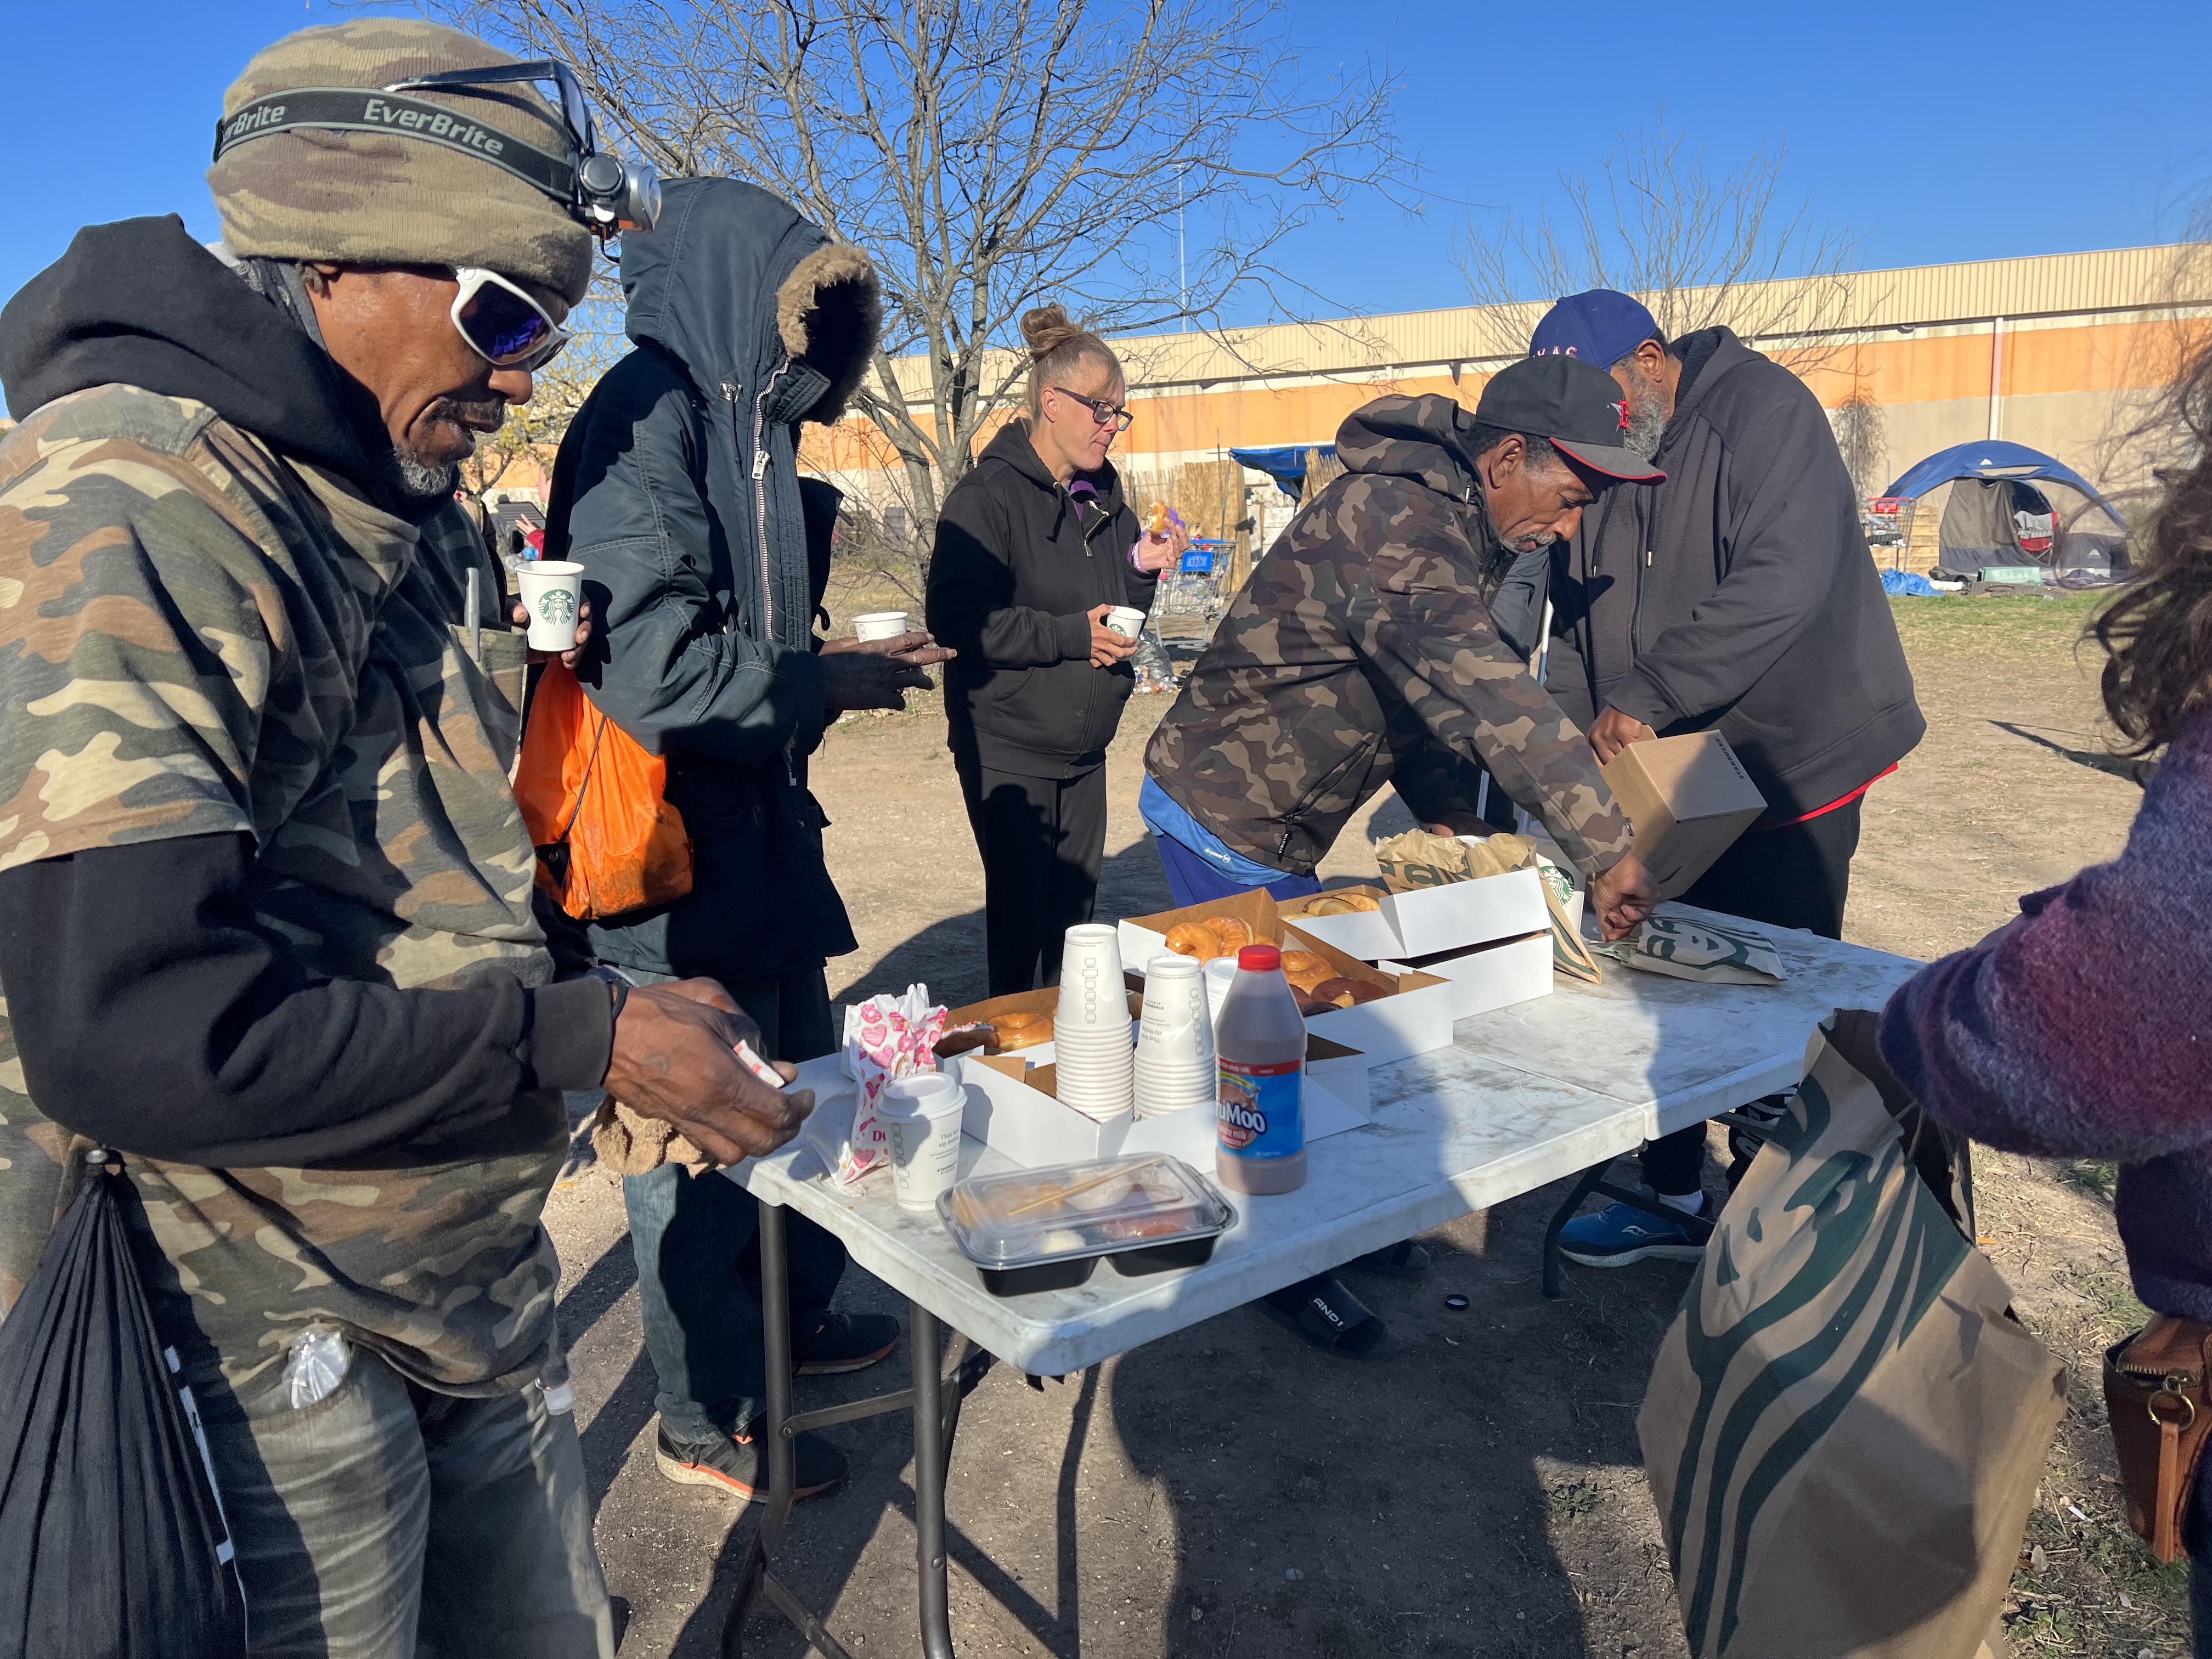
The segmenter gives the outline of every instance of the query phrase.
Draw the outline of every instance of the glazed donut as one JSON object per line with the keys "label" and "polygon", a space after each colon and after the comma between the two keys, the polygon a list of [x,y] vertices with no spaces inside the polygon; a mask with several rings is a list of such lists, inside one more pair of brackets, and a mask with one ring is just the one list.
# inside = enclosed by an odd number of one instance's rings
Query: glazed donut
{"label": "glazed donut", "polygon": [[1318,1000],[1341,1008],[1377,999],[1386,994],[1382,988],[1369,981],[1346,977],[1325,980],[1314,988],[1313,994]]}
{"label": "glazed donut", "polygon": [[994,1030],[1000,1050],[1014,1050],[1035,1046],[1051,1038],[1054,1032],[1054,1019],[1051,1014],[1014,1012],[995,1017],[989,1024]]}
{"label": "glazed donut", "polygon": [[1195,958],[1202,963],[1226,954],[1219,934],[1203,922],[1186,922],[1174,926],[1164,937],[1168,949],[1177,954]]}
{"label": "glazed donut", "polygon": [[1200,919],[1203,925],[1212,929],[1218,936],[1224,954],[1231,953],[1255,941],[1250,925],[1239,918],[1228,915],[1213,915]]}
{"label": "glazed donut", "polygon": [[1286,977],[1295,983],[1302,977],[1317,973],[1323,978],[1332,976],[1326,959],[1315,952],[1296,949],[1287,949],[1281,951],[1280,964]]}

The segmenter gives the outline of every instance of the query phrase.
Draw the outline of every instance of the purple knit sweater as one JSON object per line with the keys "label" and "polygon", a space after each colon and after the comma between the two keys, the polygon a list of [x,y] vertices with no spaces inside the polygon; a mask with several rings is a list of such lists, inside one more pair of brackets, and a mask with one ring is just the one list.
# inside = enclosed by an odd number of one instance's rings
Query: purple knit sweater
{"label": "purple knit sweater", "polygon": [[1902,988],[1888,1004],[1881,1027],[1881,1050],[1900,1079],[1935,1118],[1992,1147],[2039,1154],[2112,1158],[2121,1163],[2116,1213],[2138,1297],[2155,1311],[2212,1321],[2212,714],[2198,714],[2173,744],[2147,792],[2120,859],[2021,900],[2021,917],[1999,936],[1931,965]]}

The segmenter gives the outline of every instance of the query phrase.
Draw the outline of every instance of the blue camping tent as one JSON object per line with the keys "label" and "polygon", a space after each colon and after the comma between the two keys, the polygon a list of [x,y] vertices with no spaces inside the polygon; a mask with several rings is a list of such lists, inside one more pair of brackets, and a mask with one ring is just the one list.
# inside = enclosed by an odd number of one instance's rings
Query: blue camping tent
{"label": "blue camping tent", "polygon": [[2020,444],[2002,440],[1958,445],[1929,457],[1905,471],[1883,494],[1892,497],[1917,497],[1960,477],[2045,479],[2061,483],[2075,489],[2109,513],[2116,524],[2124,526],[2124,520],[2111,503],[2077,473],[2053,458]]}
{"label": "blue camping tent", "polygon": [[1294,501],[1301,497],[1301,486],[1306,472],[1306,455],[1313,451],[1326,458],[1334,458],[1336,450],[1333,443],[1255,448],[1230,449],[1230,457],[1247,468],[1267,473]]}
{"label": "blue camping tent", "polygon": [[[1987,441],[1948,447],[1905,470],[1884,494],[1890,498],[1923,498],[1950,487],[1940,524],[1937,568],[1966,574],[1992,565],[2040,564],[2060,570],[2103,572],[2124,564],[2127,526],[2115,505],[2077,473],[2052,457],[2015,442]],[[2087,505],[2072,512],[2051,500],[2045,486],[2057,486],[2079,495]]]}

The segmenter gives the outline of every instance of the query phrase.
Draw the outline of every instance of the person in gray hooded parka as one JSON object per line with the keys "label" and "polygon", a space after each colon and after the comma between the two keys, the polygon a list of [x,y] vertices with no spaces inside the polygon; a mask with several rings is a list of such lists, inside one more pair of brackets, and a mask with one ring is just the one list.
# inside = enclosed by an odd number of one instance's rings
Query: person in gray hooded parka
{"label": "person in gray hooded parka", "polygon": [[[823,963],[856,945],[823,857],[823,815],[805,786],[806,758],[841,710],[902,706],[903,690],[927,688],[923,668],[948,656],[921,633],[865,644],[813,637],[836,493],[796,471],[800,422],[836,421],[864,372],[879,331],[879,285],[866,254],[831,240],[775,196],[730,179],[671,181],[656,229],[623,237],[621,271],[634,349],[602,379],[563,438],[555,470],[544,556],[581,562],[601,635],[579,673],[595,707],[668,764],[666,797],[682,815],[694,849],[694,887],[680,900],[574,928],[588,953],[641,983],[699,974],[718,977],[761,1029],[761,1053],[800,1061],[835,1048]],[[764,1450],[747,1433],[764,1389],[754,1200],[733,1182],[672,1163],[624,1180],[648,1349],[659,1381],[659,1465],[671,1479],[751,1492],[766,1480]],[[832,1237],[794,1216],[789,1224],[794,1351],[801,1373],[856,1370],[891,1351],[896,1322],[827,1311],[845,1256]],[[799,1436],[800,1495],[836,1484],[844,1461],[825,1441]]]}

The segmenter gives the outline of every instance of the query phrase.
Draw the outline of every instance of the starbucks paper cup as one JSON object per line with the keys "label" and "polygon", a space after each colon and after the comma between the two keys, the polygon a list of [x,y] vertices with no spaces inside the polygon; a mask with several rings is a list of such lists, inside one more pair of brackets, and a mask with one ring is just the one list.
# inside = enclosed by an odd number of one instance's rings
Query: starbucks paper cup
{"label": "starbucks paper cup", "polygon": [[1139,637],[1146,620],[1146,612],[1126,606],[1116,606],[1109,611],[1103,621],[1107,630],[1127,640],[1134,641]]}
{"label": "starbucks paper cup", "polygon": [[574,562],[538,560],[520,562],[516,572],[522,602],[528,615],[527,644],[531,649],[555,652],[569,650],[575,645],[584,565]]}
{"label": "starbucks paper cup", "polygon": [[886,1086],[878,1103],[878,1120],[889,1138],[896,1200],[903,1210],[934,1212],[938,1197],[957,1182],[965,1090],[957,1080],[944,1073],[927,1073],[896,1079]]}
{"label": "starbucks paper cup", "polygon": [[863,642],[896,637],[908,631],[908,613],[902,611],[864,614],[853,618],[856,638]]}

